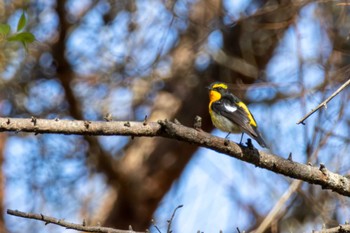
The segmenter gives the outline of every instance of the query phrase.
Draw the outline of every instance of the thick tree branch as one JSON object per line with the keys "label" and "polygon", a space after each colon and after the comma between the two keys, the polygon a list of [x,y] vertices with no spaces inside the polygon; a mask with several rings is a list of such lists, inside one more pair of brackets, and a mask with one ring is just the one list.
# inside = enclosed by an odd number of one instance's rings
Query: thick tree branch
{"label": "thick tree branch", "polygon": [[41,214],[23,212],[16,210],[12,210],[8,209],[7,214],[16,216],[24,218],[39,220],[45,222],[45,225],[50,224],[58,225],[64,227],[68,229],[73,229],[79,231],[89,232],[100,233],[145,233],[143,232],[138,232],[131,230],[133,229],[125,230],[120,230],[106,227],[94,226],[86,226],[84,223],[80,224],[71,223],[61,219],[59,219]]}
{"label": "thick tree branch", "polygon": [[37,119],[33,117],[30,119],[8,118],[0,118],[0,132],[3,131],[26,132],[30,132],[38,134],[54,134],[77,135],[92,135],[109,136],[114,135],[137,136],[160,136],[161,124],[154,122],[147,123],[141,122],[119,121],[104,122],[102,121],[93,121],[73,120],[62,120],[56,119],[52,120],[42,119]]}
{"label": "thick tree branch", "polygon": [[312,184],[318,184],[324,189],[329,189],[333,191],[346,196],[350,196],[350,180],[344,176],[328,171],[323,164],[319,168],[308,165],[301,164],[263,151],[258,151],[249,147],[240,146],[223,138],[213,136],[203,131],[170,122],[166,120],[162,121],[145,123],[146,122],[125,122],[121,121],[107,122],[93,122],[87,121],[65,120],[25,119],[5,118],[0,118],[0,131],[30,132],[37,133],[67,134],[88,135],[115,135],[144,136],[149,137],[158,136],[175,139],[186,142],[191,143],[223,153],[262,168],[293,178],[302,180]]}

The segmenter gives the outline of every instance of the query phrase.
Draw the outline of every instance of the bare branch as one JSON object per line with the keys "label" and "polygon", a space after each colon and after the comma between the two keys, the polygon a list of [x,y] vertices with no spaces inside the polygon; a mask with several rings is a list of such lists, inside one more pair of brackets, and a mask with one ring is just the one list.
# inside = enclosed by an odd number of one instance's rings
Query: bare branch
{"label": "bare branch", "polygon": [[350,226],[349,224],[345,224],[343,225],[339,225],[339,226],[327,229],[323,229],[318,231],[313,231],[313,233],[343,233],[350,232]]}
{"label": "bare branch", "polygon": [[301,124],[299,123],[305,124],[304,121],[310,116],[322,107],[328,108],[327,107],[327,103],[331,100],[337,95],[346,87],[350,84],[350,78],[348,81],[344,83],[341,87],[336,90],[333,94],[320,104],[316,108],[312,110],[305,116],[297,122],[297,124]]}
{"label": "bare branch", "polygon": [[6,118],[0,118],[0,132],[2,131],[27,132],[32,132],[36,134],[55,134],[78,135],[98,135],[109,136],[113,135],[136,136],[158,136],[162,125],[152,122],[145,124],[142,122],[116,121],[107,122],[101,121],[97,121],[67,120],[58,120],[36,119],[34,124],[32,119]]}
{"label": "bare branch", "polygon": [[312,184],[318,184],[324,189],[329,189],[345,196],[350,196],[350,180],[344,176],[328,171],[324,165],[320,168],[298,163],[275,155],[264,151],[257,151],[256,149],[238,145],[231,141],[227,141],[223,138],[213,136],[205,132],[167,121],[149,122],[145,125],[144,122],[123,122],[117,121],[109,122],[99,121],[95,122],[91,121],[61,120],[61,121],[37,119],[35,124],[29,119],[0,118],[0,131],[6,131],[42,133],[89,135],[121,135],[144,136],[148,137],[159,136],[178,140],[208,148],[249,163],[253,164],[258,167],[263,168],[293,178],[305,181]]}
{"label": "bare branch", "polygon": [[131,230],[120,230],[106,227],[94,226],[86,226],[83,224],[77,224],[68,222],[64,220],[59,219],[41,214],[23,212],[16,210],[12,210],[8,209],[7,214],[24,218],[33,219],[45,222],[45,225],[50,224],[58,225],[64,227],[68,229],[73,229],[79,231],[91,232],[100,233],[146,233],[144,232],[138,232]]}
{"label": "bare branch", "polygon": [[302,182],[299,180],[294,180],[290,186],[289,186],[288,190],[284,192],[284,193],[279,200],[271,210],[259,226],[254,232],[255,233],[263,233],[271,224],[274,220],[278,220],[278,216],[282,209],[284,208],[285,204],[290,198],[295,191],[301,186]]}
{"label": "bare branch", "polygon": [[157,225],[156,225],[154,220],[152,218],[151,222],[154,227],[157,231],[158,233],[162,233],[161,232]]}
{"label": "bare branch", "polygon": [[172,222],[175,216],[176,212],[178,209],[183,207],[183,205],[178,205],[180,206],[177,206],[174,210],[170,219],[169,221],[168,219],[168,222],[167,233],[171,233],[172,232],[171,228]]}

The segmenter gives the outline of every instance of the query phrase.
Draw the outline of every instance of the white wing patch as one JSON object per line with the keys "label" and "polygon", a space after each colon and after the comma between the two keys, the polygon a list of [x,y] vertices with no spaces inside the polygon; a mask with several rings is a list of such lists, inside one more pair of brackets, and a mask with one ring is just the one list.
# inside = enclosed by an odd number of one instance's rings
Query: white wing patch
{"label": "white wing patch", "polygon": [[225,103],[224,106],[227,111],[233,113],[231,112],[235,112],[237,109],[237,107],[233,105],[230,105]]}

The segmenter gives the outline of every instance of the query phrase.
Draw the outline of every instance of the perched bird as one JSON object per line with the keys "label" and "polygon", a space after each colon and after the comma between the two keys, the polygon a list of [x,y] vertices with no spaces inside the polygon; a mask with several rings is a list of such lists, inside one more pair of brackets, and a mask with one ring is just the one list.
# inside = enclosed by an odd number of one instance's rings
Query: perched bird
{"label": "perched bird", "polygon": [[260,144],[260,146],[267,148],[267,146],[258,129],[257,124],[253,116],[246,105],[238,98],[234,95],[228,90],[228,85],[224,83],[218,82],[214,82],[208,87],[209,91],[209,112],[213,123],[215,127],[223,131],[228,133],[227,138],[230,133],[242,133],[241,141],[242,140],[243,134],[246,133]]}

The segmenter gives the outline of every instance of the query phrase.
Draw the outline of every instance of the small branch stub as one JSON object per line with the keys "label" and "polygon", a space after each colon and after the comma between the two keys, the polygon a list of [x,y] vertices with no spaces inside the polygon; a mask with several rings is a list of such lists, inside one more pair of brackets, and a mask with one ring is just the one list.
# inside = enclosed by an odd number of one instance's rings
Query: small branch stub
{"label": "small branch stub", "polygon": [[147,125],[148,116],[146,115],[145,115],[143,123],[144,126]]}
{"label": "small branch stub", "polygon": [[84,125],[86,129],[89,129],[89,127],[91,123],[91,121],[84,121]]}
{"label": "small branch stub", "polygon": [[198,130],[202,128],[202,118],[200,116],[196,116],[194,120],[194,128]]}
{"label": "small branch stub", "polygon": [[107,123],[108,122],[112,121],[112,114],[111,113],[107,113],[104,117],[104,119]]}
{"label": "small branch stub", "polygon": [[321,163],[320,166],[320,168],[319,168],[323,175],[327,176],[327,169],[324,164]]}
{"label": "small branch stub", "polygon": [[175,124],[180,125],[181,125],[181,122],[177,119],[175,117],[174,122]]}
{"label": "small branch stub", "polygon": [[33,116],[31,118],[31,122],[32,122],[35,127],[37,123],[37,118]]}

